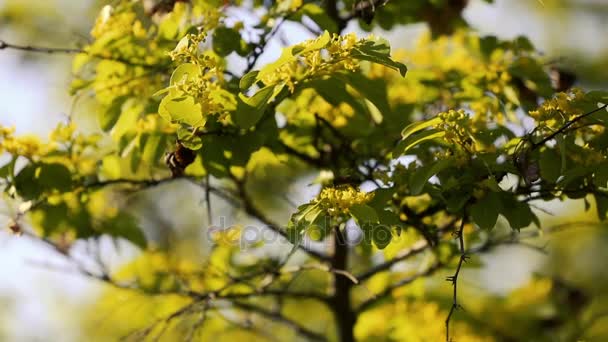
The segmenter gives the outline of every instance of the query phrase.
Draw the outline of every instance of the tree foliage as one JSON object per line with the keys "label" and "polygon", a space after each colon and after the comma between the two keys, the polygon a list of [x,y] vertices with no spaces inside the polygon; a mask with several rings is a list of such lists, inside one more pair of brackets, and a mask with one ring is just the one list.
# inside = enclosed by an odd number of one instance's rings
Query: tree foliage
{"label": "tree foliage", "polygon": [[[582,332],[568,326],[554,335],[545,333],[539,320],[530,322],[526,331],[510,330],[500,324],[474,331],[474,314],[458,315],[461,268],[471,256],[517,240],[496,232],[504,222],[515,232],[538,234],[541,224],[533,203],[582,198],[602,222],[608,213],[608,92],[578,89],[522,36],[508,41],[470,31],[461,15],[468,1],[226,1],[212,0],[164,1],[114,1],[102,8],[92,28],[90,44],[67,52],[74,53],[70,92],[76,97],[93,96],[98,131],[79,129],[74,119],[58,125],[46,141],[34,136],[19,136],[9,127],[0,127],[0,149],[7,157],[0,167],[3,191],[18,208],[9,229],[41,239],[67,257],[78,240],[99,240],[103,236],[127,240],[143,251],[136,261],[116,272],[79,266],[80,271],[121,289],[140,292],[132,298],[160,318],[116,316],[110,338],[122,333],[131,338],[206,339],[213,336],[267,339],[277,332],[290,339],[337,340],[437,340],[453,336],[464,341],[515,340],[534,331],[536,340],[573,337]],[[138,219],[127,202],[132,193],[150,194],[160,185],[170,202],[181,203],[180,192],[169,187],[178,182],[203,189],[208,219],[214,218],[212,201],[229,204],[289,243],[289,247],[247,240],[245,225],[201,232],[213,235],[214,248],[190,256],[172,254]],[[346,28],[395,30],[422,21],[430,27],[412,50],[394,50],[381,36],[344,33]],[[266,211],[287,191],[278,183],[293,184],[315,174],[316,195],[293,208],[288,219]],[[258,62],[285,23],[301,25],[312,38],[283,48],[279,57],[268,63]],[[425,278],[437,272],[447,272],[454,293],[425,297]],[[540,292],[529,295],[545,303],[554,291],[569,293],[566,285],[538,278]],[[519,304],[507,303],[500,315],[514,318],[515,307],[529,305],[523,298]],[[120,306],[111,295],[100,305]],[[0,41],[0,49],[25,48]]]}

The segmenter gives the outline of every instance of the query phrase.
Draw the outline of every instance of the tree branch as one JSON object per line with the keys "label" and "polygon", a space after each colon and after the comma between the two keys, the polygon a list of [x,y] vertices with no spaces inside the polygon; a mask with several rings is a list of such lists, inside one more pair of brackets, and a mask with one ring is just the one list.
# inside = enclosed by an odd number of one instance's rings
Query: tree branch
{"label": "tree branch", "polygon": [[423,239],[417,242],[412,246],[408,249],[403,250],[398,253],[394,258],[383,263],[379,264],[360,274],[355,277],[361,282],[362,282],[370,278],[378,273],[389,270],[392,266],[398,263],[423,252],[430,248],[430,246],[427,241]]}
{"label": "tree branch", "polygon": [[460,308],[457,298],[457,292],[458,278],[463,264],[467,261],[469,257],[465,250],[464,239],[464,228],[466,220],[466,206],[464,211],[463,209],[463,215],[460,227],[456,234],[458,241],[459,248],[460,254],[458,264],[456,269],[454,275],[447,277],[446,280],[452,283],[453,287],[453,302],[445,322],[446,328],[446,341],[449,342],[450,341],[449,328],[449,324],[454,311]]}
{"label": "tree branch", "polygon": [[581,115],[567,122],[561,127],[556,131],[551,134],[540,141],[531,145],[531,151],[543,145],[565,131],[571,126],[577,122],[595,113],[604,109],[608,108],[608,104],[605,104],[591,111]]}
{"label": "tree branch", "polygon": [[35,53],[52,54],[74,54],[81,53],[86,54],[93,58],[119,62],[127,65],[149,69],[164,70],[170,64],[164,65],[142,63],[131,61],[122,57],[101,55],[102,54],[94,54],[84,49],[74,48],[61,48],[41,47],[25,45],[21,45],[9,43],[3,40],[0,40],[0,50],[9,49]]}

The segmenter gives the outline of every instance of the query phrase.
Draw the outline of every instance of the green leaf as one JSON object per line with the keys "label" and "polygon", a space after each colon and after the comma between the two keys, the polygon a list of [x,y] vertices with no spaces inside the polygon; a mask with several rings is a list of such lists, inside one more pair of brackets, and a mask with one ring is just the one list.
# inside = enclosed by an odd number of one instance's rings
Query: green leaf
{"label": "green leaf", "polygon": [[602,221],[606,220],[607,215],[608,211],[608,195],[602,194],[594,194],[596,205],[597,214],[600,221]]}
{"label": "green leaf", "polygon": [[122,112],[122,107],[125,102],[129,97],[127,96],[119,96],[113,100],[110,106],[104,111],[100,111],[98,117],[98,121],[100,126],[102,130],[106,132],[112,129],[117,122]]}
{"label": "green leaf", "polygon": [[397,227],[401,228],[402,224],[400,220],[398,215],[391,211],[385,210],[376,210],[379,220],[380,225],[385,225],[389,227]]}
{"label": "green leaf", "polygon": [[182,127],[177,130],[177,135],[178,139],[183,146],[194,151],[199,150],[202,146],[202,138],[190,130]]}
{"label": "green leaf", "polygon": [[52,190],[57,190],[61,192],[70,191],[72,184],[72,179],[70,171],[63,164],[55,163],[48,164],[42,163],[34,163],[26,166],[21,170],[15,178],[15,186],[18,193],[23,199],[33,199],[37,198],[44,192]]}
{"label": "green leaf", "polygon": [[231,53],[240,49],[241,45],[241,36],[239,32],[231,28],[221,26],[216,28],[212,35],[213,45],[213,51],[219,55],[223,57],[227,56]]}
{"label": "green leaf", "polygon": [[403,146],[403,150],[402,154],[405,154],[409,150],[419,144],[423,142],[441,138],[445,136],[445,131],[441,131],[433,129],[432,130],[428,130],[414,136],[410,136],[410,138],[401,142],[399,146]]}
{"label": "green leaf", "polygon": [[371,228],[371,233],[372,239],[374,243],[378,249],[383,249],[391,242],[392,238],[392,233],[391,229],[386,226],[382,225],[377,225]]}
{"label": "green leaf", "polygon": [[515,198],[509,196],[511,195],[506,195],[501,198],[502,207],[501,214],[508,220],[510,225],[513,230],[520,230],[528,226],[534,222],[538,221],[535,214],[533,213],[528,204],[519,201]]}
{"label": "green leaf", "polygon": [[411,195],[417,195],[421,193],[428,180],[435,175],[440,172],[449,167],[453,164],[453,159],[443,159],[431,165],[419,168],[417,172],[413,174],[410,180],[410,189]]}
{"label": "green leaf", "polygon": [[188,79],[192,79],[201,76],[201,71],[200,67],[194,64],[190,63],[185,63],[178,66],[172,73],[170,81],[170,85],[174,85],[179,82],[181,82],[188,78]]}
{"label": "green leaf", "polygon": [[317,241],[321,241],[327,236],[331,229],[330,220],[331,220],[330,216],[325,215],[322,210],[316,217],[315,219],[307,229],[307,233],[313,240]]}
{"label": "green leaf", "polygon": [[456,213],[460,212],[467,202],[471,197],[470,191],[460,191],[450,192],[444,195],[445,198],[446,208],[449,213]]}
{"label": "green leaf", "polygon": [[520,107],[520,103],[518,95],[514,88],[511,86],[505,86],[503,89],[503,93],[508,101]]}
{"label": "green leaf", "polygon": [[[327,12],[317,5],[312,3],[308,3],[303,6],[300,10],[302,14],[307,16],[317,24],[321,29],[329,31],[331,33],[338,33],[338,28],[337,24],[327,13]],[[301,18],[298,19],[301,20]]]}
{"label": "green leaf", "polygon": [[40,184],[46,189],[52,189],[57,190],[61,192],[69,191],[72,186],[72,176],[70,171],[65,165],[57,163],[52,163],[50,164],[40,164],[38,172],[38,180]]}
{"label": "green leaf", "polygon": [[164,97],[159,106],[159,115],[169,122],[185,124],[194,127],[199,127],[204,126],[206,120],[203,115],[201,105],[195,102],[191,96],[185,96],[177,97],[171,94],[165,97]]}
{"label": "green leaf", "polygon": [[237,108],[233,114],[233,118],[236,124],[242,128],[249,128],[256,124],[261,119],[263,115],[269,100],[272,98],[274,92],[275,86],[269,86],[260,90],[250,98],[248,98],[242,94],[239,94],[239,98]]}
{"label": "green leaf", "polygon": [[142,153],[142,160],[149,165],[156,165],[161,158],[165,150],[166,146],[165,141],[166,143],[166,135],[155,133],[157,134],[150,134],[145,143]]}
{"label": "green leaf", "polygon": [[331,40],[331,36],[328,31],[324,31],[322,35],[309,44],[306,44],[304,48],[300,48],[300,45],[296,45],[292,50],[293,57],[295,56],[323,49],[329,44]]}
{"label": "green leaf", "polygon": [[423,121],[415,122],[409,125],[404,128],[401,134],[402,136],[402,140],[404,140],[411,136],[413,134],[424,129],[435,125],[441,122],[441,119],[438,117],[433,117],[435,118],[429,120]]}
{"label": "green leaf", "polygon": [[259,71],[255,70],[244,75],[241,79],[239,83],[239,87],[241,91],[245,91],[251,87],[256,81]]}
{"label": "green leaf", "polygon": [[38,164],[30,164],[26,166],[16,175],[14,184],[18,194],[25,200],[33,199],[37,198],[41,193],[42,195],[43,189],[39,185],[36,174],[37,174]]}
{"label": "green leaf", "polygon": [[608,163],[605,162],[599,165],[598,165],[594,172],[594,177],[593,182],[595,186],[602,188],[607,188],[608,186]]}
{"label": "green leaf", "polygon": [[379,219],[375,209],[365,204],[356,204],[351,206],[349,210],[351,215],[360,226],[362,226],[366,223],[378,223]]}
{"label": "green leaf", "polygon": [[349,73],[347,74],[340,74],[335,77],[343,80],[355,89],[368,100],[372,102],[382,114],[389,114],[391,110],[387,97],[386,88],[386,83],[382,79],[372,80],[358,73]]}
{"label": "green leaf", "polygon": [[387,202],[391,199],[395,192],[395,188],[379,188],[373,191],[373,197],[367,204],[377,210],[381,210],[387,206]]}
{"label": "green leaf", "polygon": [[139,226],[138,227],[137,221],[134,217],[124,212],[120,212],[114,217],[104,220],[102,223],[101,231],[104,233],[114,237],[118,237],[126,239],[142,249],[146,247],[147,243],[146,238]]}
{"label": "green leaf", "polygon": [[17,157],[13,157],[10,161],[1,167],[0,168],[0,178],[9,179],[7,178],[12,178],[14,175],[14,170],[15,164],[17,160]]}
{"label": "green leaf", "polygon": [[495,225],[502,206],[501,205],[500,199],[497,194],[493,192],[489,192],[485,197],[472,204],[470,208],[470,214],[473,221],[482,229],[487,230],[491,230]]}
{"label": "green leaf", "polygon": [[540,157],[539,164],[541,177],[550,183],[555,183],[561,174],[561,158],[555,150],[551,149],[546,149],[541,152]]}
{"label": "green leaf", "polygon": [[354,58],[368,61],[386,66],[400,72],[401,76],[405,77],[408,68],[402,63],[394,61],[390,56],[390,46],[387,40],[381,38],[377,38],[374,40],[368,40],[363,42],[353,49],[351,56]]}

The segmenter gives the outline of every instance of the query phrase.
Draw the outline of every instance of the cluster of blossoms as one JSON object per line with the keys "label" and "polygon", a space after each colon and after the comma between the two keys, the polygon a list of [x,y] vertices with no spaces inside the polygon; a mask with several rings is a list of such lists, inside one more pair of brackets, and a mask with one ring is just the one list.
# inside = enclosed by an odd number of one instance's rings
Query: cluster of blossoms
{"label": "cluster of blossoms", "polygon": [[333,35],[326,44],[322,44],[325,38],[324,36],[304,42],[291,48],[291,52],[293,57],[276,66],[274,72],[267,74],[261,80],[267,85],[279,84],[284,83],[293,93],[297,83],[306,79],[332,74],[339,71],[354,71],[358,69],[359,63],[352,56],[353,51],[360,42],[354,33],[351,33],[343,36],[337,35]]}
{"label": "cluster of blossoms", "polygon": [[16,137],[14,134],[14,128],[0,126],[0,153],[6,152],[12,155],[25,157],[29,159],[32,159],[46,153],[45,148],[38,137],[31,135]]}
{"label": "cluster of blossoms", "polygon": [[[471,123],[477,127],[482,128],[490,121],[502,123],[507,119],[515,121],[517,117],[514,109],[518,106],[512,76],[509,69],[518,58],[518,52],[507,47],[497,48],[487,55],[487,51],[482,51],[480,38],[465,31],[458,31],[453,36],[434,39],[428,34],[422,35],[414,49],[400,51],[395,54],[396,58],[403,61],[409,66],[408,77],[402,79],[397,77],[384,66],[373,65],[369,73],[372,78],[381,78],[389,81],[388,94],[390,103],[431,106],[441,102],[448,107],[470,108],[472,112]],[[488,92],[492,93],[496,96],[487,96]]]}
{"label": "cluster of blossoms", "polygon": [[72,122],[67,124],[59,124],[49,135],[49,141],[45,144],[39,137],[31,135],[14,136],[15,128],[4,127],[0,126],[0,154],[5,152],[13,156],[21,156],[31,160],[36,160],[44,159],[71,165],[82,174],[86,174],[94,171],[98,157],[88,156],[86,150],[90,147],[95,147],[101,137],[98,135],[85,135],[81,134],[75,135],[75,126]]}
{"label": "cluster of blossoms", "polygon": [[311,103],[311,108],[314,108],[315,113],[330,123],[334,127],[339,128],[343,127],[347,125],[349,119],[353,117],[355,113],[353,107],[345,102],[341,102],[338,106],[333,106],[318,95]]}
{"label": "cluster of blossoms", "polygon": [[172,60],[195,66],[196,72],[188,73],[187,77],[183,77],[173,85],[174,89],[180,93],[192,97],[195,103],[200,104],[202,109],[202,113],[226,113],[234,109],[236,105],[236,100],[232,94],[225,90],[222,86],[224,75],[220,62],[216,59],[209,55],[200,53],[199,49],[199,45],[206,40],[206,35],[203,31],[197,34],[188,34],[179,42],[174,50],[170,54]]}
{"label": "cluster of blossoms", "polygon": [[469,152],[474,152],[475,148],[475,144],[472,135],[471,120],[470,116],[462,110],[450,110],[446,112],[439,113],[437,116],[441,121],[435,127],[445,132],[444,139],[449,143],[455,145],[460,146]]}
{"label": "cluster of blossoms", "polygon": [[577,88],[573,88],[567,92],[562,92],[558,93],[551,99],[546,100],[540,107],[535,110],[529,112],[530,116],[550,130],[558,128],[566,122],[584,114],[578,105],[585,100],[585,93],[581,90]]}
{"label": "cluster of blossoms", "polygon": [[164,120],[159,116],[155,114],[148,114],[138,119],[136,126],[137,133],[142,134],[142,133],[161,132],[165,134],[173,134],[175,131],[175,125],[173,125]]}
{"label": "cluster of blossoms", "polygon": [[328,187],[323,189],[316,200],[324,210],[326,210],[329,215],[334,216],[346,215],[349,214],[349,209],[355,205],[365,204],[373,198],[373,193],[364,193],[350,186],[341,186],[339,187]]}
{"label": "cluster of blossoms", "polygon": [[327,121],[334,127],[339,128],[346,126],[351,118],[355,116],[355,109],[349,103],[341,102],[337,105],[333,105],[325,100],[324,98],[311,89],[304,89],[295,101],[295,105],[293,102],[284,101],[281,110],[286,116],[289,122],[303,121],[312,122],[315,114]]}
{"label": "cluster of blossoms", "polygon": [[146,30],[141,21],[138,20],[135,12],[129,11],[122,11],[116,14],[113,7],[107,4],[100,12],[97,18],[94,26],[90,33],[96,39],[103,37],[106,39],[113,37],[118,38],[127,35],[132,35],[138,38],[146,38]]}
{"label": "cluster of blossoms", "polygon": [[180,93],[192,97],[195,103],[201,105],[201,110],[204,115],[215,113],[225,114],[230,111],[236,109],[236,100],[232,94],[222,88],[221,84],[216,81],[217,69],[212,59],[207,59],[209,67],[205,68],[206,71],[183,78],[174,85],[176,90]]}
{"label": "cluster of blossoms", "polygon": [[173,61],[178,61],[183,63],[187,63],[185,62],[201,65],[205,65],[207,62],[204,57],[200,55],[199,46],[202,43],[206,41],[207,36],[205,32],[202,31],[196,34],[188,34],[181,39],[173,51],[170,52],[169,55]]}

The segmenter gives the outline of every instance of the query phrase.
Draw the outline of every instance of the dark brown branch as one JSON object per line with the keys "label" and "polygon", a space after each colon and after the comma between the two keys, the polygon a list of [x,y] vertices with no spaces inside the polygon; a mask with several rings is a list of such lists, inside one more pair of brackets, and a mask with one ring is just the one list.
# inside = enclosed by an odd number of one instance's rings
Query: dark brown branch
{"label": "dark brown branch", "polygon": [[184,176],[179,177],[170,177],[158,179],[124,179],[124,178],[99,181],[84,184],[83,187],[88,189],[95,188],[101,188],[109,186],[122,184],[135,186],[139,186],[145,188],[153,187],[179,180],[186,180],[199,187],[203,188],[207,191],[229,202],[234,206],[238,206],[236,199],[229,195],[226,190],[211,186],[206,183],[201,183],[192,177]]}
{"label": "dark brown branch", "polygon": [[392,266],[396,264],[409,258],[419,254],[429,249],[430,245],[428,244],[427,240],[420,240],[408,249],[400,251],[394,258],[383,263],[379,264],[360,274],[355,277],[361,282],[362,282],[381,272],[389,270]]}
{"label": "dark brown branch", "polygon": [[246,74],[252,70],[257,62],[259,58],[264,52],[269,41],[271,39],[278,33],[281,27],[288,19],[291,14],[286,15],[276,26],[265,34],[260,37],[260,41],[254,46],[252,53],[248,56],[248,60],[246,70],[245,68],[244,74]]}
{"label": "dark brown branch", "polygon": [[372,13],[376,11],[380,7],[384,6],[390,0],[359,0],[359,2],[354,4],[357,6],[349,15],[342,19],[347,22],[351,20],[363,17],[365,13]]}
{"label": "dark brown branch", "polygon": [[[351,305],[350,292],[353,284],[349,278],[336,275],[333,278],[333,296],[331,297],[330,306],[334,313],[335,319],[337,323],[339,337],[339,341],[344,342],[354,342],[354,327],[356,323],[357,317]],[[331,264],[332,269],[348,270],[349,247],[346,240],[346,234],[338,227],[334,227],[333,231],[334,245],[334,253],[332,257]]]}
{"label": "dark brown branch", "polygon": [[608,108],[608,104],[605,104],[591,111],[581,115],[567,122],[561,127],[557,130],[537,143],[533,143],[531,147],[531,151],[543,145],[565,131],[577,122],[595,113],[604,109]]}
{"label": "dark brown branch", "polygon": [[35,53],[52,54],[74,54],[81,53],[86,54],[93,58],[119,62],[130,66],[139,67],[150,69],[164,70],[168,65],[164,65],[141,63],[129,60],[122,57],[114,56],[110,56],[99,54],[94,54],[84,49],[74,48],[61,48],[41,47],[8,43],[6,41],[0,40],[0,50],[9,49],[22,51]]}
{"label": "dark brown branch", "polygon": [[338,33],[340,33],[346,28],[347,24],[347,20],[341,18],[340,13],[339,15],[337,0],[325,0],[325,11],[330,18],[336,23],[338,29]]}
{"label": "dark brown branch", "polygon": [[85,51],[81,49],[73,48],[57,48],[39,47],[23,45],[19,45],[8,43],[0,39],[0,50],[6,49],[10,49],[31,52],[37,53],[56,54],[69,54],[84,53]]}
{"label": "dark brown branch", "polygon": [[460,306],[457,297],[457,292],[458,280],[463,264],[467,261],[469,257],[465,250],[464,239],[464,228],[466,220],[466,206],[464,211],[463,209],[463,215],[460,227],[456,233],[456,236],[458,240],[459,249],[460,253],[458,264],[456,269],[454,275],[447,277],[447,281],[451,282],[453,287],[453,302],[445,322],[446,328],[446,341],[449,342],[450,341],[449,328],[449,324],[452,317],[455,311],[460,308]]}

